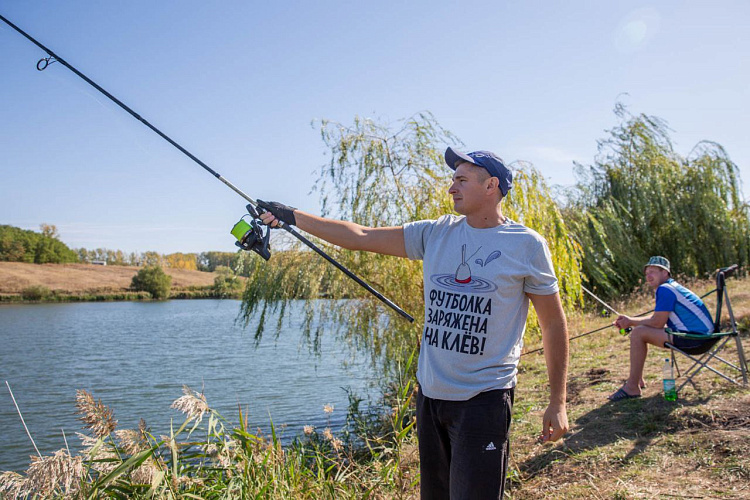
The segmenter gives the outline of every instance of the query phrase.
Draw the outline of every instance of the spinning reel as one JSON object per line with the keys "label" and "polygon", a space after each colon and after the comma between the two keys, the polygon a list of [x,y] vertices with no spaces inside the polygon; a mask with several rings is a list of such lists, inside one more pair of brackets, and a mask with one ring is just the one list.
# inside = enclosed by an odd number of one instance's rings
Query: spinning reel
{"label": "spinning reel", "polygon": [[[259,218],[259,213],[252,204],[245,205],[249,213],[245,215],[235,224],[230,232],[237,238],[236,246],[246,251],[252,251],[258,254],[266,260],[269,260],[271,255],[269,243],[270,239],[270,228],[262,223]],[[253,218],[248,221],[244,219],[248,214]]]}

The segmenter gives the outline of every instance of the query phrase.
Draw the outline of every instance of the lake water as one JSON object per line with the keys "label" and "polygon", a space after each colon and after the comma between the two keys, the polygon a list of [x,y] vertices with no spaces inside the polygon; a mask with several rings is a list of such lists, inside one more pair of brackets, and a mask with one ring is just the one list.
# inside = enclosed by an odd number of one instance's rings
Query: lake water
{"label": "lake water", "polygon": [[[295,303],[279,337],[275,338],[275,321],[271,320],[259,347],[254,344],[254,323],[246,329],[234,324],[241,302],[233,300],[185,300],[181,301],[0,305],[0,470],[25,470],[34,451],[5,384],[7,380],[39,450],[46,455],[64,447],[63,429],[71,449],[81,444],[75,433],[83,430],[75,412],[75,390],[85,388],[113,410],[119,429],[134,429],[143,417],[155,435],[168,434],[170,418],[179,426],[185,417],[168,406],[181,395],[183,383],[206,394],[208,403],[232,423],[238,422],[238,403],[249,410],[250,425],[268,430],[271,416],[277,429],[285,423],[284,438],[287,442],[300,433],[303,425],[340,428],[345,421],[348,399],[343,387],[349,387],[359,396],[377,396],[377,374],[366,353],[352,351],[331,333],[323,334],[320,355],[312,354],[301,332],[301,303]],[[334,412],[328,416],[322,411],[325,404],[334,404]]]}

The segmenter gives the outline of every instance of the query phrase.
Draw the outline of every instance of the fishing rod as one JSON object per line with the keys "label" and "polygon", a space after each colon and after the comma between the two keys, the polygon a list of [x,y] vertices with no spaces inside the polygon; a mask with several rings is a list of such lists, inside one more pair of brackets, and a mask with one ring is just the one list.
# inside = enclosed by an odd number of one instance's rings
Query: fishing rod
{"label": "fishing rod", "polygon": [[[581,288],[592,297],[603,305],[612,312],[619,316],[623,315],[617,311],[612,307],[597,296],[583,285],[581,285]],[[569,342],[573,340],[599,332],[616,326],[613,324],[609,324],[589,331],[570,338]],[[543,351],[543,347],[522,353],[521,356],[524,356]],[[619,330],[620,334],[627,335],[633,328],[624,328]],[[647,314],[652,311],[647,311],[636,316],[641,316]]]}
{"label": "fishing rod", "polygon": [[[569,341],[575,340],[579,338],[593,334],[609,328],[614,328],[615,324],[609,324],[583,333],[570,338]],[[607,304],[582,285],[582,289],[610,310],[616,314],[621,315]],[[632,326],[627,328],[619,329],[620,334],[625,335],[629,334],[632,330]],[[524,356],[543,351],[543,347],[520,354]],[[717,291],[716,287],[715,289],[711,290],[700,297],[702,299],[707,297]],[[652,309],[635,315],[635,317],[640,317],[655,311]],[[722,269],[722,271],[727,270],[734,271],[737,267],[736,263],[734,266]]]}
{"label": "fishing rod", "polygon": [[[266,211],[259,206],[257,200],[253,199],[183,147],[107,91],[45,46],[0,14],[0,19],[50,56],[39,60],[36,66],[38,71],[43,71],[51,64],[59,62],[154,132],[249,202],[247,206],[248,213],[252,218],[249,222],[244,220],[245,215],[230,231],[238,240],[235,244],[243,250],[255,252],[267,261],[270,257],[269,241],[270,237],[270,228],[265,225],[265,231],[261,229],[264,225],[259,218],[260,214]],[[406,319],[413,323],[414,318],[397,305],[387,298],[298,232],[291,226],[279,220],[277,227],[285,230],[337,268],[370,293]]]}
{"label": "fishing rod", "polygon": [[[623,315],[616,310],[594,294],[594,293],[587,289],[585,286],[581,285],[582,289],[592,297],[612,312],[618,316],[618,317]],[[619,331],[621,335],[626,335],[632,330],[629,328],[620,328]]]}
{"label": "fishing rod", "polygon": [[622,316],[622,314],[609,305],[585,287],[586,286],[581,285],[581,288],[592,297],[612,312],[616,314],[618,316]]}

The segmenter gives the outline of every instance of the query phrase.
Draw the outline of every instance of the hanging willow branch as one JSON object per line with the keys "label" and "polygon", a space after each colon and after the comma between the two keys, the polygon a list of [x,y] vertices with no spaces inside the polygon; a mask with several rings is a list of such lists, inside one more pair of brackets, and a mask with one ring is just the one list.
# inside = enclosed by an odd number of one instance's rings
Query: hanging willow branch
{"label": "hanging willow branch", "polygon": [[669,258],[676,273],[697,277],[706,276],[717,268],[735,263],[742,266],[750,260],[750,228],[747,206],[743,204],[738,168],[720,145],[707,141],[700,142],[686,158],[674,151],[666,123],[660,119],[642,114],[634,116],[619,104],[615,111],[620,121],[599,144],[598,153],[593,166],[578,166],[579,183],[564,213],[584,251],[583,269],[590,286],[608,298],[631,291],[641,278],[643,263],[652,255],[663,255]]}
{"label": "hanging willow branch", "polygon": [[[444,214],[452,212],[453,204],[448,192],[452,172],[444,163],[443,154],[447,146],[461,146],[461,141],[440,126],[430,113],[422,113],[399,122],[393,127],[356,117],[352,125],[323,121],[320,125],[321,135],[331,158],[321,169],[314,189],[321,194],[323,215],[349,220],[368,226],[394,226],[421,219],[435,219]],[[367,346],[376,358],[398,360],[411,353],[420,336],[421,320],[411,325],[385,314],[383,308],[345,280],[307,258],[306,253],[292,249],[279,259],[274,256],[269,265],[252,263],[253,268],[243,302],[243,314],[246,319],[257,312],[263,320],[270,308],[285,308],[290,298],[305,298],[305,328],[325,322],[341,325],[342,337],[353,344]],[[534,229],[547,238],[566,302],[570,307],[580,296],[580,247],[568,237],[568,230],[543,178],[529,163],[512,164],[514,172],[513,189],[503,208],[509,217]],[[352,252],[321,243],[322,247],[347,267],[381,290],[420,320],[424,312],[421,262],[364,252]],[[321,297],[347,300],[315,300]],[[320,332],[309,331],[313,340]]]}

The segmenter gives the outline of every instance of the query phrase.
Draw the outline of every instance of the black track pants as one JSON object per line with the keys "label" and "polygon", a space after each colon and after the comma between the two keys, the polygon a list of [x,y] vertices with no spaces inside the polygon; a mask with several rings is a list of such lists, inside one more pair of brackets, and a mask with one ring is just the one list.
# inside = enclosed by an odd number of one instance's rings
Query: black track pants
{"label": "black track pants", "polygon": [[510,428],[514,389],[495,390],[482,393],[466,401],[448,401],[429,398],[423,395],[420,387],[417,397],[417,429],[419,442],[421,487],[421,500],[449,499],[454,500],[470,499],[476,500],[501,498],[503,494],[509,453],[508,435]]}

